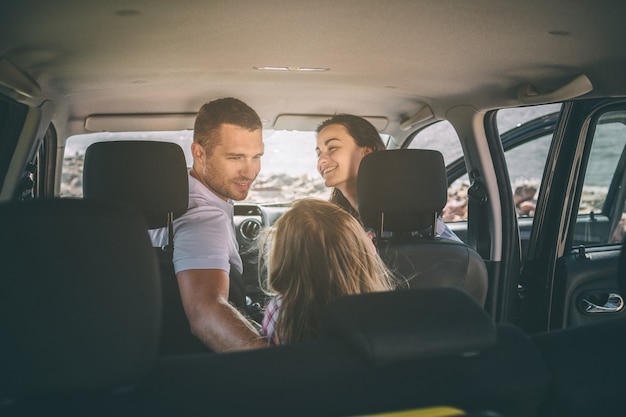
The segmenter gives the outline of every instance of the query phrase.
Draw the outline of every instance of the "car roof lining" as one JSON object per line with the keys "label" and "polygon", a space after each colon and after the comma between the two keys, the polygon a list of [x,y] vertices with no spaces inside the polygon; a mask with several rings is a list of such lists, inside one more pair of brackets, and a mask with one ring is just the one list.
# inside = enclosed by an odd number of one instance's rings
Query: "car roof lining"
{"label": "car roof lining", "polygon": [[[54,118],[63,142],[66,135],[85,133],[85,118],[93,114],[175,114],[195,112],[205,101],[224,96],[236,96],[251,105],[270,126],[284,112],[303,115],[348,113],[386,117],[388,122],[384,132],[402,138],[410,133],[399,128],[427,103],[438,120],[454,105],[463,104],[482,110],[525,104],[518,98],[519,87],[531,83],[539,94],[556,90],[578,75],[584,72],[595,87],[590,96],[626,94],[626,78],[622,77],[626,54],[620,43],[610,41],[626,37],[622,17],[626,12],[626,2],[596,2],[591,9],[585,0],[533,4],[484,0],[444,3],[435,0],[374,2],[324,0],[312,3],[285,0],[261,1],[255,3],[191,0],[180,8],[165,0],[141,2],[126,7],[102,1],[87,5],[79,0],[29,1],[11,3],[0,18],[0,53],[29,75],[41,88],[42,99],[51,99],[57,108]],[[260,66],[307,67],[330,68],[321,72],[254,70]]]}

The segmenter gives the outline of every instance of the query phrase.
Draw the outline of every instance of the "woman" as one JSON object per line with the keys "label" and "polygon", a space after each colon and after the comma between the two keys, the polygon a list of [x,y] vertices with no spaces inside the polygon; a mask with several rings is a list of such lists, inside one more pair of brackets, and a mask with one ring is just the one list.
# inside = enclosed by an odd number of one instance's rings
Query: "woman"
{"label": "woman", "polygon": [[315,199],[303,199],[294,203],[290,210],[280,217],[262,241],[261,260],[267,267],[268,273],[262,287],[273,297],[267,305],[262,325],[266,337],[274,344],[292,343],[313,339],[319,336],[321,310],[332,300],[340,296],[390,290],[394,289],[392,277],[378,256],[372,242],[359,222],[347,212],[336,205],[326,201]]}
{"label": "woman", "polygon": [[[327,187],[333,187],[330,201],[345,209],[354,216],[358,218],[356,195],[358,168],[363,157],[372,152],[386,149],[384,144],[377,130],[372,124],[362,117],[346,114],[338,114],[323,122],[317,129],[317,142],[316,151],[318,158],[317,168]],[[459,241],[461,240],[446,226],[442,219],[438,219],[437,226],[437,234],[442,237]]]}
{"label": "woman", "polygon": [[358,169],[361,161],[364,156],[374,151],[385,150],[385,145],[375,127],[365,119],[357,116],[346,114],[339,114],[323,122],[317,129],[317,144],[316,151],[318,158],[317,170],[323,178],[327,187],[334,187],[332,191],[330,201],[338,205],[357,217],[356,188]]}

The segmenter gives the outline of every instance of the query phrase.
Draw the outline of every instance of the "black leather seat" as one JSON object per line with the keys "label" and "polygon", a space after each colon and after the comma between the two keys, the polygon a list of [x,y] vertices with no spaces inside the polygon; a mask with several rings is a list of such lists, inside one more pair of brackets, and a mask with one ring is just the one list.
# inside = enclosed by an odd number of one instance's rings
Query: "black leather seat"
{"label": "black leather seat", "polygon": [[429,288],[446,286],[460,288],[472,295],[483,306],[485,302],[488,288],[488,274],[484,261],[474,249],[463,243],[439,237],[434,234],[436,220],[447,202],[447,181],[443,156],[436,150],[402,149],[374,152],[364,157],[359,167],[357,189],[358,208],[363,223],[378,232],[377,246],[380,254],[390,268],[412,288]]}
{"label": "black leather seat", "polygon": [[496,326],[479,304],[464,291],[453,288],[434,288],[425,290],[409,290],[351,296],[339,299],[328,306],[322,324],[322,337],[313,341],[251,351],[199,356],[171,356],[162,358],[137,391],[135,398],[149,415],[152,409],[178,415],[215,415],[333,416],[364,415],[437,406],[453,407],[477,415],[521,417],[535,416],[539,405],[547,393],[550,375],[536,348],[522,331],[509,325]]}
{"label": "black leather seat", "polygon": [[0,353],[0,415],[88,415],[92,415],[91,407],[84,408],[75,402],[79,398],[109,403],[112,393],[126,391],[138,383],[153,366],[157,356],[161,319],[161,297],[158,266],[142,217],[133,207],[118,203],[65,199],[0,204]]}
{"label": "black leather seat", "polygon": [[117,141],[94,143],[88,147],[85,156],[83,175],[83,194],[85,199],[122,201],[135,206],[145,218],[149,229],[168,228],[169,243],[162,248],[155,248],[161,272],[163,293],[163,318],[161,354],[168,354],[211,351],[192,334],[182,303],[172,261],[173,241],[173,220],[184,213],[188,206],[188,175],[185,157],[181,147],[174,143],[151,141]]}

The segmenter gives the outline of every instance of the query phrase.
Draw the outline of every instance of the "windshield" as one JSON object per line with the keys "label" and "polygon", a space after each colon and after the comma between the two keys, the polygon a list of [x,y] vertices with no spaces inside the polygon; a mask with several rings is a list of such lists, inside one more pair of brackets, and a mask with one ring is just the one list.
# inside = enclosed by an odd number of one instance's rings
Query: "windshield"
{"label": "windshield", "polygon": [[[287,131],[263,130],[264,154],[261,163],[261,171],[253,185],[247,198],[241,202],[264,204],[285,204],[300,198],[313,197],[328,199],[330,195],[330,189],[326,187],[316,168],[317,159],[315,154],[316,136],[315,131]],[[104,132],[71,136],[66,142],[62,172],[62,179],[60,193],[60,197],[82,197],[82,176],[84,156],[87,147],[94,142],[122,140],[151,140],[172,142],[180,145],[185,154],[188,167],[192,166],[191,147],[193,132],[189,130],[183,131],[153,132]]]}

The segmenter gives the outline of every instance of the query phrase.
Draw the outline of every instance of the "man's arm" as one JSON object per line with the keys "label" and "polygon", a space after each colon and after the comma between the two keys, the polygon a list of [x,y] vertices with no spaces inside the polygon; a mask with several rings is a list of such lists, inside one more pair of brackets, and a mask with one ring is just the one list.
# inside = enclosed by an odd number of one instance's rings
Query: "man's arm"
{"label": "man's arm", "polygon": [[229,277],[225,270],[214,269],[194,269],[177,272],[177,279],[184,308],[191,327],[191,331],[204,343],[216,352],[259,348],[268,346],[267,340],[259,334],[243,315],[235,308],[228,303]]}

